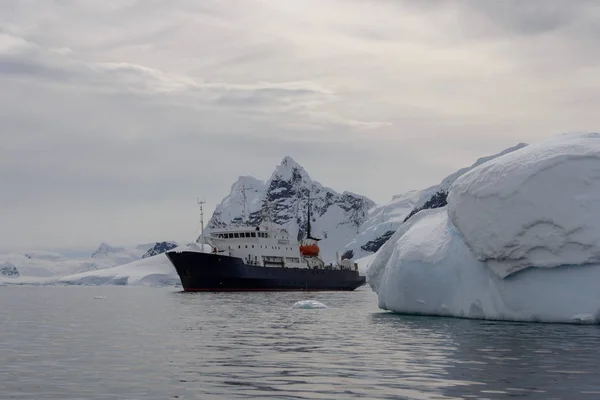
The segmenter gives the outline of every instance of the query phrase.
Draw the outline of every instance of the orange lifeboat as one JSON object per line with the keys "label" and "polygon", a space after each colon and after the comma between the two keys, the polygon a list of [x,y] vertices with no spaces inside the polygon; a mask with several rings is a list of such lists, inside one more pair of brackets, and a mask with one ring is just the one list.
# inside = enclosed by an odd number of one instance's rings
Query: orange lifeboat
{"label": "orange lifeboat", "polygon": [[306,256],[318,256],[320,251],[319,247],[315,244],[309,244],[305,245],[301,245],[300,247],[300,251],[301,255]]}

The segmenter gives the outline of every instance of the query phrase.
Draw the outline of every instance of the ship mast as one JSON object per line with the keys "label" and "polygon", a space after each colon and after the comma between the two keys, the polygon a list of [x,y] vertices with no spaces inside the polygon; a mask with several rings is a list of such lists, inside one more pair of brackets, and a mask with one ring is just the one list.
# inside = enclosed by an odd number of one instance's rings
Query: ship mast
{"label": "ship mast", "polygon": [[242,195],[242,225],[247,225],[247,214],[246,216],[247,200],[246,191],[247,187],[243,184],[242,185],[238,190],[240,190]]}
{"label": "ship mast", "polygon": [[311,216],[311,204],[310,191],[308,196],[307,211],[307,232],[306,236],[308,240],[309,239],[311,238],[311,222],[310,224]]}
{"label": "ship mast", "polygon": [[307,228],[306,237],[307,239],[311,239],[317,241],[321,240],[312,236],[311,227],[311,203],[310,190],[308,196],[307,211]]}
{"label": "ship mast", "polygon": [[266,223],[267,227],[268,230],[272,230],[272,202],[269,201],[265,199],[264,206],[263,217],[263,221],[265,221],[266,219],[267,225]]}
{"label": "ship mast", "polygon": [[198,239],[197,238],[197,242],[200,241],[201,247],[201,251],[204,252],[204,223],[203,206],[206,202],[204,200],[200,201],[198,197],[197,202],[200,208],[200,215],[201,229],[201,233]]}

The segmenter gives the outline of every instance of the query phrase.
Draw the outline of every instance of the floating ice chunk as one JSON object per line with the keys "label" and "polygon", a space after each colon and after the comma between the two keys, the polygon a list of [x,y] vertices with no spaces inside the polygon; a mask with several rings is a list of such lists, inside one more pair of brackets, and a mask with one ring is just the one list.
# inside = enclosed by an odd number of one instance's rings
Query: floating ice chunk
{"label": "floating ice chunk", "polygon": [[292,307],[292,308],[303,309],[323,309],[328,307],[324,304],[318,301],[312,300],[303,300],[295,303]]}

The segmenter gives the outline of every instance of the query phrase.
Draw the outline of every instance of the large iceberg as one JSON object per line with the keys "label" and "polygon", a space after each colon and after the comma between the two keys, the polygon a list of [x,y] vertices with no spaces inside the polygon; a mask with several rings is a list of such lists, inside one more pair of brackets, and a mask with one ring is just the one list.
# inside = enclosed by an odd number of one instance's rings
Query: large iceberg
{"label": "large iceberg", "polygon": [[358,261],[366,256],[374,254],[393,234],[405,221],[421,210],[443,207],[446,203],[449,188],[459,177],[480,165],[493,159],[515,151],[528,145],[524,143],[520,143],[498,153],[477,159],[471,166],[462,168],[445,178],[437,185],[431,186],[423,190],[415,190],[399,195],[393,196],[392,201],[386,204],[377,206],[369,210],[367,218],[360,226],[358,233],[344,248],[344,256]]}
{"label": "large iceberg", "polygon": [[[61,284],[82,285],[130,285],[153,286],[167,286],[180,285],[181,281],[175,269],[164,253],[162,253],[134,261],[129,263],[109,268],[83,272],[62,277],[56,282]],[[194,242],[193,242],[171,249],[174,251],[199,251],[209,252],[213,249],[208,245],[203,246]]]}
{"label": "large iceberg", "polygon": [[600,134],[588,134],[574,136],[570,135],[560,136],[539,144],[533,145],[490,161],[464,175],[453,184],[449,193],[449,214],[453,223],[463,235],[466,242],[478,259],[485,261],[501,278],[527,267],[554,267],[567,264],[579,265],[600,262]]}
{"label": "large iceberg", "polygon": [[376,254],[367,271],[367,281],[378,294],[380,308],[405,313],[522,321],[596,323],[600,322],[600,200],[600,134],[563,135],[548,141],[532,145],[485,163],[459,178],[450,188],[447,207],[419,212],[400,227],[392,237]]}
{"label": "large iceberg", "polygon": [[130,285],[153,286],[170,286],[180,284],[180,280],[176,272],[164,254],[160,254],[155,256],[149,257],[122,265],[98,270],[83,272],[59,278],[56,283],[62,284],[95,286],[93,285]]}

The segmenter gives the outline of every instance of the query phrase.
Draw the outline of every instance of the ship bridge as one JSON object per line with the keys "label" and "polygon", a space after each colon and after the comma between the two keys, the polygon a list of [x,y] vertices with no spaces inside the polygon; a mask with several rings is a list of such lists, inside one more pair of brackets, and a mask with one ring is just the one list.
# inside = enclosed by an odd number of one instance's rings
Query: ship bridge
{"label": "ship bridge", "polygon": [[233,227],[214,229],[207,238],[213,248],[213,252],[224,253],[228,255],[241,258],[247,263],[251,265],[274,266],[282,266],[299,268],[303,268],[307,266],[305,263],[301,263],[301,257],[298,245],[291,242],[289,233],[286,229],[282,228],[269,229],[269,227],[259,226],[255,227],[247,226],[239,227]]}

